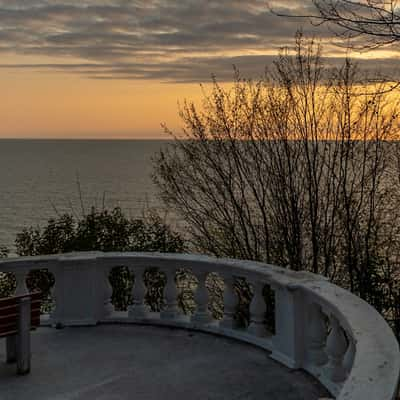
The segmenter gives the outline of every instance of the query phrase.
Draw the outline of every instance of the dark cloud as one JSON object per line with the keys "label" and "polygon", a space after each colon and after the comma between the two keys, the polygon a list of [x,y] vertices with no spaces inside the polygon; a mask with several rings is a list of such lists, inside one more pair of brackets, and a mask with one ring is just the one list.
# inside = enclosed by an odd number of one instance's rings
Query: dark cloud
{"label": "dark cloud", "polygon": [[[231,81],[234,75],[234,69],[238,69],[242,76],[257,78],[262,77],[266,69],[271,67],[276,56],[271,55],[265,56],[211,57],[183,57],[178,60],[161,63],[131,62],[91,63],[78,63],[70,64],[60,63],[38,64],[24,64],[0,65],[0,68],[27,69],[37,71],[45,71],[49,70],[82,75],[92,79],[110,80],[115,79],[138,79],[157,80],[163,82],[173,81],[182,83],[193,82],[209,82],[214,75],[220,81]],[[376,68],[371,66],[379,66],[379,75],[383,76],[400,78],[398,71],[393,64],[393,60],[376,58],[367,60],[361,60],[357,62],[361,71],[366,72],[371,76],[375,76]],[[325,63],[332,68],[339,67],[343,64],[343,58],[332,57],[323,59]]]}
{"label": "dark cloud", "polygon": [[[270,53],[293,42],[295,31],[302,25],[305,31],[316,32],[325,39],[329,39],[329,31],[310,26],[307,21],[294,18],[280,18],[270,13],[264,0],[239,1],[235,0],[88,0],[77,1],[57,0],[0,0],[0,52],[11,51],[17,54],[53,56],[55,62],[51,64],[11,66],[38,70],[49,69],[82,74],[95,79],[156,79],[162,81],[205,81],[212,73],[224,80],[232,77],[232,64],[236,65],[247,75],[258,76],[262,74],[265,66],[271,63]],[[281,12],[311,14],[311,0],[287,0],[274,2]],[[70,58],[71,64],[57,64],[57,57]],[[333,46],[328,44],[328,52]]]}

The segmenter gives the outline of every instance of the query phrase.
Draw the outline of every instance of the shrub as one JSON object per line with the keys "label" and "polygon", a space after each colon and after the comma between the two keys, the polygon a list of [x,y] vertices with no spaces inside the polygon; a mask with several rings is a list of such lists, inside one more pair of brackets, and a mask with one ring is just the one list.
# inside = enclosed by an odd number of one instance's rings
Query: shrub
{"label": "shrub", "polygon": [[[144,219],[131,219],[126,217],[119,207],[109,210],[99,210],[92,208],[88,214],[77,220],[74,216],[67,214],[49,220],[46,226],[42,228],[25,228],[16,236],[17,255],[26,256],[65,253],[75,251],[141,251],[182,252],[184,248],[184,241],[181,235],[171,230],[162,219],[153,213]],[[113,288],[112,301],[116,309],[125,311],[131,300],[131,290],[134,278],[125,266],[113,268],[108,279]],[[146,271],[144,278],[148,289],[147,300],[151,307],[158,310],[162,307],[162,294],[165,281],[163,275],[153,268]],[[29,290],[37,289],[41,290],[47,300],[46,308],[51,308],[51,288],[54,284],[54,276],[48,271],[44,269],[30,272],[27,282]],[[6,275],[0,283],[1,294],[5,295],[13,292],[14,284],[11,275]]]}

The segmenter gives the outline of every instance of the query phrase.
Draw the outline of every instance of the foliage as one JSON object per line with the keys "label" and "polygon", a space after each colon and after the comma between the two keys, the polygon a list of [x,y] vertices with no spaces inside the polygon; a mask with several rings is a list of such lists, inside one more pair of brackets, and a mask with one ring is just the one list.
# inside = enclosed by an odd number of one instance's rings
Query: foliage
{"label": "foliage", "polygon": [[25,228],[17,235],[16,242],[17,253],[22,256],[27,255],[52,254],[64,253],[74,251],[152,251],[173,252],[183,248],[183,240],[180,235],[171,231],[167,225],[156,215],[150,215],[146,221],[142,219],[130,219],[125,216],[121,209],[117,207],[110,211],[106,210],[99,211],[94,208],[78,222],[72,215],[65,214],[55,219],[49,219],[47,226],[43,228]]}
{"label": "foliage", "polygon": [[8,248],[4,246],[0,246],[0,258],[4,258],[8,256],[9,252]]}
{"label": "foliage", "polygon": [[[8,273],[0,273],[0,298],[9,296],[10,294],[14,292],[16,286],[16,282],[14,277],[12,274]],[[5,258],[9,255],[9,250],[4,246],[0,246],[0,258]]]}
{"label": "foliage", "polygon": [[[75,251],[143,251],[180,252],[184,250],[184,240],[180,235],[174,232],[157,216],[153,214],[144,219],[128,219],[119,207],[111,210],[99,210],[92,208],[90,212],[78,220],[71,215],[67,214],[49,220],[45,228],[25,228],[17,235],[16,242],[17,253],[22,256],[65,253]],[[113,269],[109,277],[113,290],[112,301],[116,309],[126,309],[131,300],[131,290],[134,278],[126,267],[121,266]],[[153,309],[160,309],[163,287],[166,279],[154,269],[149,269],[145,275],[145,283],[149,287],[147,300]],[[31,273],[28,278],[27,282],[29,289],[38,288],[43,292],[46,298],[50,299],[50,291],[54,283],[54,277],[48,270],[38,270]]]}
{"label": "foliage", "polygon": [[174,208],[187,223],[192,242],[199,251],[219,256],[258,260],[326,275],[334,282],[352,291],[368,301],[389,319],[398,314],[399,281],[399,245],[400,213],[397,205],[400,198],[399,171],[399,119],[397,113],[397,100],[390,96],[387,83],[362,80],[356,66],[348,59],[340,68],[332,70],[324,65],[320,46],[312,41],[306,41],[299,35],[296,40],[295,55],[284,51],[276,62],[274,70],[258,81],[244,80],[237,74],[233,89],[224,89],[215,81],[210,95],[206,94],[200,111],[194,104],[186,102],[180,113],[184,126],[182,135],[167,130],[175,139],[174,143],[161,151],[155,161],[154,178],[167,205]]}

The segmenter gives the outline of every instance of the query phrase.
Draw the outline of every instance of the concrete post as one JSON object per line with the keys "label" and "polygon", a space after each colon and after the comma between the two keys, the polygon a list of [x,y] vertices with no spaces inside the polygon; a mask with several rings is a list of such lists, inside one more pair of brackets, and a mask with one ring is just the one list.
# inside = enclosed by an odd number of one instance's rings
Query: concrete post
{"label": "concrete post", "polygon": [[105,298],[109,299],[110,293],[109,287],[107,283],[108,276],[104,271],[109,271],[109,267],[101,263],[96,261],[96,253],[92,253],[80,254],[78,253],[61,256],[57,268],[53,270],[55,276],[56,284],[54,288],[54,293],[56,305],[55,309],[51,314],[51,319],[52,325],[79,326],[94,325],[105,316]]}
{"label": "concrete post", "polygon": [[291,368],[298,368],[302,367],[305,351],[305,306],[304,297],[299,289],[287,287],[276,286],[272,288],[275,292],[275,323],[276,333],[273,339],[273,349],[271,357],[276,360]]}
{"label": "concrete post", "polygon": [[6,337],[6,362],[8,363],[12,363],[16,362],[17,357],[16,346],[16,335],[12,335],[14,336],[10,336]]}
{"label": "concrete post", "polygon": [[18,374],[22,375],[26,374],[30,372],[30,361],[31,357],[30,344],[31,313],[31,302],[30,297],[24,297],[19,300],[18,332],[16,339],[17,371]]}

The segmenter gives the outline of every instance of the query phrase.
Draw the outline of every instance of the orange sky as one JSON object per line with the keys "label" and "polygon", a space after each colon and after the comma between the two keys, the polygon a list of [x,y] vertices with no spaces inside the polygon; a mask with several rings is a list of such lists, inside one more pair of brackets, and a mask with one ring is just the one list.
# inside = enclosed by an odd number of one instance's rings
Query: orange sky
{"label": "orange sky", "polygon": [[172,129],[179,127],[178,102],[185,98],[193,100],[200,99],[201,92],[199,84],[177,84],[138,80],[95,80],[73,74],[43,71],[15,70],[1,70],[0,83],[3,100],[0,110],[0,138],[164,138],[168,138],[159,124],[165,123]]}
{"label": "orange sky", "polygon": [[[53,0],[0,0],[0,80],[2,99],[0,110],[0,138],[167,138],[159,124],[166,123],[173,131],[180,128],[177,102],[188,99],[198,103],[203,95],[198,84],[184,82],[209,82],[211,74],[216,74],[218,80],[226,82],[233,78],[232,65],[237,65],[245,77],[259,77],[283,47],[293,45],[295,31],[302,28],[306,34],[321,37],[326,47],[326,55],[337,59],[343,57],[344,49],[339,51],[331,34],[323,27],[314,27],[305,19],[280,18],[270,12],[263,0],[200,0],[196,1],[152,0],[130,2],[117,0]],[[398,49],[385,49],[379,52],[364,53],[363,58],[376,58],[364,64],[383,70],[398,69]],[[275,0],[275,5],[301,15],[307,4],[312,8],[312,0]]]}
{"label": "orange sky", "polygon": [[[105,138],[122,139],[133,138],[168,139],[169,135],[164,133],[160,123],[166,123],[171,130],[180,130],[181,124],[178,113],[178,103],[186,99],[193,101],[197,104],[201,104],[202,92],[199,83],[163,83],[156,80],[133,80],[123,79],[97,80],[77,73],[61,72],[46,69],[16,68],[9,67],[0,69],[0,84],[3,101],[0,110],[0,138],[69,138],[74,139]],[[37,63],[49,62],[47,59],[9,55],[3,65],[21,61]]]}

